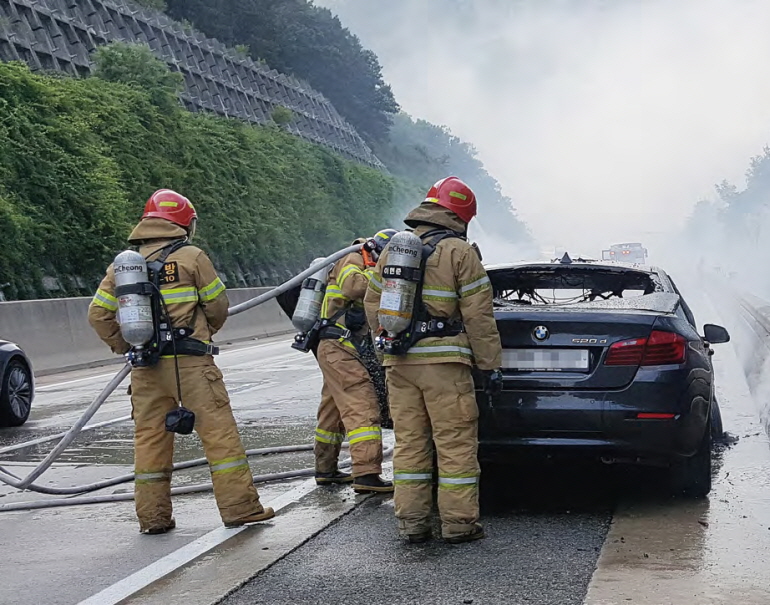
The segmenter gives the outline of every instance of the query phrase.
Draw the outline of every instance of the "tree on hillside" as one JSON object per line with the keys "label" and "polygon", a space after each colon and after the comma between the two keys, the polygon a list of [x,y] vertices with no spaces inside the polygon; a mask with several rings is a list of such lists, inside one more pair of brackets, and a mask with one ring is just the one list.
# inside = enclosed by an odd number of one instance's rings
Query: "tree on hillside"
{"label": "tree on hillside", "polygon": [[316,6],[305,0],[168,0],[168,12],[174,19],[191,21],[198,30],[227,44],[248,47],[253,57],[265,60],[272,68],[296,75],[324,94],[369,144],[387,138],[391,116],[399,109],[390,87],[384,82],[379,61],[374,53],[362,47],[359,39],[342,26],[339,20],[327,9]]}
{"label": "tree on hillside", "polygon": [[109,45],[99,47],[95,54],[94,76],[107,81],[116,82],[138,87],[149,92],[153,103],[167,112],[179,111],[180,107],[178,96],[184,86],[184,80],[182,74],[170,71],[164,62],[156,58],[147,45],[117,42]]}

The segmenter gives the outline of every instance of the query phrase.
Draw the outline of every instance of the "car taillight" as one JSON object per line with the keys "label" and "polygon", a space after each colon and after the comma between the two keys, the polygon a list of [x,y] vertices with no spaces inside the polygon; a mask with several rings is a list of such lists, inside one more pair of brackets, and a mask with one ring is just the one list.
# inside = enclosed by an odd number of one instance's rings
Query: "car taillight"
{"label": "car taillight", "polygon": [[642,365],[649,366],[671,364],[680,364],[684,363],[686,355],[686,346],[687,342],[684,337],[675,333],[654,330],[651,334],[646,345]]}
{"label": "car taillight", "polygon": [[611,345],[605,360],[605,365],[616,366],[640,365],[643,358],[644,350],[647,340],[642,338],[614,343]]}
{"label": "car taillight", "polygon": [[613,343],[610,347],[604,363],[611,366],[650,366],[685,363],[687,339],[678,334],[669,332],[653,330],[649,338],[635,339]]}

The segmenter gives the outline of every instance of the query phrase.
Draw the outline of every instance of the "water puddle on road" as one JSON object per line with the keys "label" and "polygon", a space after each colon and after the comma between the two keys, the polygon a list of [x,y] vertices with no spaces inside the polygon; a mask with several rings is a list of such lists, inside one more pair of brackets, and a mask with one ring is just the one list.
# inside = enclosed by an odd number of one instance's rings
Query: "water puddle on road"
{"label": "water puddle on road", "polygon": [[[57,463],[91,465],[89,464],[133,465],[133,429],[129,426],[118,426],[91,431],[84,434],[57,459]],[[314,424],[311,420],[286,419],[274,424],[248,423],[239,427],[240,435],[246,449],[253,449],[286,445],[312,444]],[[254,472],[275,472],[300,468],[297,463],[302,460],[303,467],[311,466],[312,452],[308,452],[309,456],[304,453],[294,454],[281,454],[276,456],[252,457]],[[175,463],[204,456],[202,445],[197,434],[175,437],[174,457]],[[40,462],[54,446],[51,442],[8,454],[1,458],[6,461],[23,462]],[[270,460],[263,471],[262,461]]]}

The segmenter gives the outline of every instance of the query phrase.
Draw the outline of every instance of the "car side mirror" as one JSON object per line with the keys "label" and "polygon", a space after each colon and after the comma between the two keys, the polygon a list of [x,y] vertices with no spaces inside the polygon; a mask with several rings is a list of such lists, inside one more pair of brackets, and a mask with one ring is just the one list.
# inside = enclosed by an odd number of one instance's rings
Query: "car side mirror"
{"label": "car side mirror", "polygon": [[728,332],[724,327],[712,324],[706,324],[704,327],[704,339],[712,344],[720,344],[730,342],[730,336]]}

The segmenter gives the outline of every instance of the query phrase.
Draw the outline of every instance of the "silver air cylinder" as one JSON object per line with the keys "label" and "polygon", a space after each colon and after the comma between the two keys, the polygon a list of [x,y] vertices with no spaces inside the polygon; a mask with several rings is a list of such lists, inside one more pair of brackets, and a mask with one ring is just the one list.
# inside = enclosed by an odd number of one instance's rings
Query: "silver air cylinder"
{"label": "silver air cylinder", "polygon": [[414,280],[420,268],[422,257],[422,242],[414,233],[407,231],[402,231],[393,236],[388,246],[388,264],[384,267],[382,275],[383,285],[378,316],[380,325],[387,331],[388,337],[393,338],[409,328],[412,320],[418,283]]}
{"label": "silver air cylinder", "polygon": [[141,347],[149,342],[153,338],[154,328],[151,297],[149,295],[134,293],[120,293],[121,286],[128,286],[140,283],[148,282],[148,271],[146,262],[143,256],[137,252],[127,249],[116,257],[113,264],[118,302],[118,312],[117,317],[124,340],[135,347]]}
{"label": "silver air cylinder", "polygon": [[[303,282],[298,301],[292,318],[292,322],[295,328],[302,333],[306,333],[311,330],[320,316],[326,286],[328,282],[328,276],[333,266],[331,264],[322,268]],[[323,258],[316,258],[311,265],[323,260]]]}

